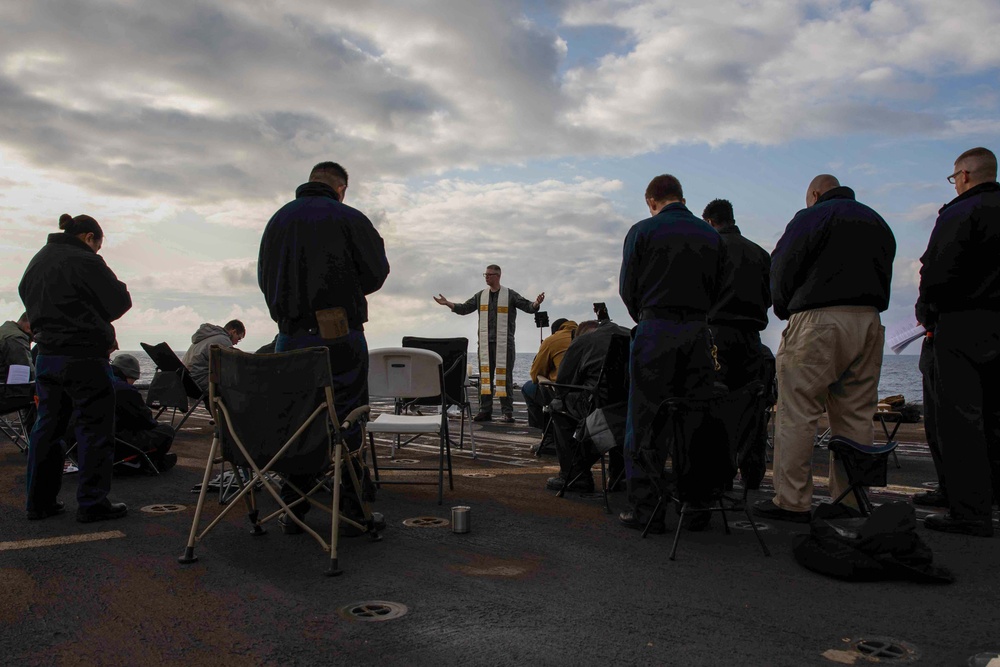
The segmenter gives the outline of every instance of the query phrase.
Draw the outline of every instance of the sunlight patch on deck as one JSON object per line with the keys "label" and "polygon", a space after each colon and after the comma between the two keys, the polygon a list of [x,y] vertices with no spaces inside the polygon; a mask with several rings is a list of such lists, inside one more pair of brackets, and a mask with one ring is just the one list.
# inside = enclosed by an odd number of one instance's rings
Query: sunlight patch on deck
{"label": "sunlight patch on deck", "polygon": [[122,531],[110,531],[63,536],[59,537],[0,542],[0,552],[7,551],[65,545],[121,538],[126,536]]}

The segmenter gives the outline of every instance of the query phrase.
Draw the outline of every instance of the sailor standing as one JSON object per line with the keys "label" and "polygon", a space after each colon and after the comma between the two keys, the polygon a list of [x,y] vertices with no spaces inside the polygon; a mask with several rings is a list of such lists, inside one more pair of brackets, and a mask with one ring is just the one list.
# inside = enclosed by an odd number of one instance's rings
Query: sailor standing
{"label": "sailor standing", "polygon": [[[501,268],[493,263],[487,267],[483,275],[488,288],[477,293],[462,304],[453,303],[440,294],[433,298],[438,304],[449,307],[455,314],[464,315],[479,311],[478,353],[480,376],[480,409],[473,421],[492,421],[493,399],[494,393],[500,400],[504,423],[514,423],[511,394],[510,370],[515,362],[515,330],[516,310],[519,309],[527,313],[536,313],[544,299],[544,292],[540,293],[532,303],[516,292],[500,285]],[[497,341],[506,341],[506,345],[497,346]]]}

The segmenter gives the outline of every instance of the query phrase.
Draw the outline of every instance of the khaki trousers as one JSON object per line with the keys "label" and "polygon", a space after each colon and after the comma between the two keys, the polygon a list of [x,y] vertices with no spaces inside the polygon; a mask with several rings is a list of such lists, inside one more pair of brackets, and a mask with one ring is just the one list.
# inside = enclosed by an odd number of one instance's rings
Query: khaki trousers
{"label": "khaki trousers", "polygon": [[[839,435],[869,446],[873,441],[873,415],[877,409],[879,383],[885,332],[876,308],[857,306],[833,306],[796,313],[790,317],[776,356],[778,395],[775,431],[773,473],[776,506],[790,511],[810,511],[813,490],[812,461],[817,423],[825,410],[828,414],[832,435]],[[847,488],[848,482],[842,466],[835,464],[831,453],[830,464],[830,491],[833,498]]]}

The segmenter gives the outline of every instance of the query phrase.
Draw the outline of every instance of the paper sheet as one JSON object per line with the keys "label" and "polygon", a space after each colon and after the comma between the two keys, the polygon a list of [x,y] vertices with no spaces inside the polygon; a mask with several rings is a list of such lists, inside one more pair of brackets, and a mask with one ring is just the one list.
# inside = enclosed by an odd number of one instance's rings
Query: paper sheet
{"label": "paper sheet", "polygon": [[926,332],[925,328],[919,324],[914,325],[907,322],[902,324],[893,326],[887,333],[887,341],[892,351],[896,354],[900,354],[900,352],[912,342],[924,336]]}
{"label": "paper sheet", "polygon": [[6,380],[6,384],[11,385],[21,385],[30,383],[30,367],[25,365],[11,365],[9,368]]}

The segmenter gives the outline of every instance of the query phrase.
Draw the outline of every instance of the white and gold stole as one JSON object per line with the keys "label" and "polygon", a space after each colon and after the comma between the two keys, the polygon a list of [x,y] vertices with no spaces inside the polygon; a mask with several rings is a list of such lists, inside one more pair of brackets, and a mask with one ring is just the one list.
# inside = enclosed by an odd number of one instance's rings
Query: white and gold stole
{"label": "white and gold stole", "polygon": [[506,371],[507,363],[506,355],[507,349],[507,330],[509,306],[509,289],[501,287],[497,295],[495,374],[491,380],[488,353],[489,347],[489,301],[490,293],[487,288],[481,292],[479,308],[479,338],[480,394],[485,395],[490,395],[494,384],[497,397],[507,397],[506,381],[507,375]]}

